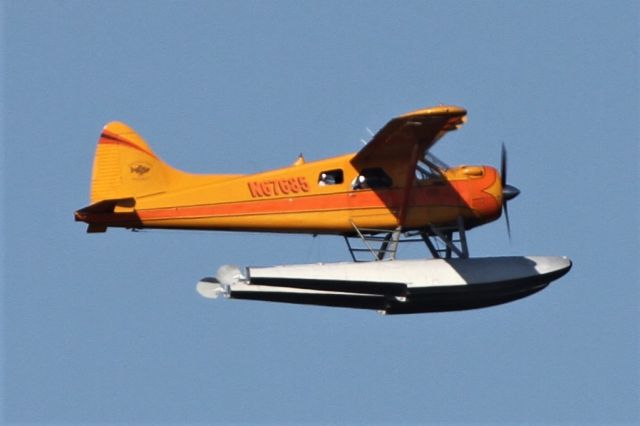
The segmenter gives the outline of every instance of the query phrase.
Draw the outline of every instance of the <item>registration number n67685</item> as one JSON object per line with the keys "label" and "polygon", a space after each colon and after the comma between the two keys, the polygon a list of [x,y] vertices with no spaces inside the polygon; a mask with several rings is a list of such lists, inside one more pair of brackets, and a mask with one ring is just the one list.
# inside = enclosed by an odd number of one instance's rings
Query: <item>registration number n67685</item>
{"label": "registration number n67685", "polygon": [[309,192],[310,188],[307,179],[303,176],[288,178],[270,179],[259,181],[249,181],[248,186],[250,193],[253,198],[264,197],[268,197]]}

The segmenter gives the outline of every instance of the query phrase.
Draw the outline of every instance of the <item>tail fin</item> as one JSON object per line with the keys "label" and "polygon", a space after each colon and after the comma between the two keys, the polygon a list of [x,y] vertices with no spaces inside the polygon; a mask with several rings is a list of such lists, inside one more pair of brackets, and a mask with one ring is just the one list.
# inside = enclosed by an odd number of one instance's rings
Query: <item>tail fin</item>
{"label": "tail fin", "polygon": [[111,122],[105,126],[98,142],[94,160],[91,189],[91,202],[96,203],[102,200],[109,200],[143,196],[159,193],[166,191],[172,176],[183,173],[172,168],[157,157],[142,138],[131,128],[120,122]]}

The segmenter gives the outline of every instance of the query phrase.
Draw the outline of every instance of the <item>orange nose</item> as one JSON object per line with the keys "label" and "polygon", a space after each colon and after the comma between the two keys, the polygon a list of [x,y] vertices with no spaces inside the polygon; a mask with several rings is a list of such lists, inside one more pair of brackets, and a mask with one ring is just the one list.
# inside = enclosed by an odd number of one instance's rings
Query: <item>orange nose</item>
{"label": "orange nose", "polygon": [[477,196],[483,199],[483,208],[477,209],[475,213],[478,217],[480,221],[484,223],[492,221],[498,218],[501,213],[501,205],[503,201],[503,190],[498,172],[495,168],[488,166],[484,166],[484,176],[481,182],[478,182],[478,187]]}

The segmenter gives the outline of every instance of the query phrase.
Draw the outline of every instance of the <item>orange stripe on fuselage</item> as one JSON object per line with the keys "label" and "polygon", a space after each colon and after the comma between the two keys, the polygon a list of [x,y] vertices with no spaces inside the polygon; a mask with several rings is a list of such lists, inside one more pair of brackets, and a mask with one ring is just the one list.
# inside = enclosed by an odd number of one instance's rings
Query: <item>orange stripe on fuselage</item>
{"label": "orange stripe on fuselage", "polygon": [[[401,189],[396,189],[377,192],[370,190],[332,194],[258,200],[206,205],[171,207],[136,211],[142,221],[164,220],[184,218],[198,218],[232,216],[257,215],[266,214],[318,212],[354,209],[385,208],[392,210],[398,209],[403,193]],[[428,194],[424,191],[414,191],[409,202],[410,207],[443,206],[463,206],[466,202],[455,192],[449,189],[441,191],[432,191]]]}
{"label": "orange stripe on fuselage", "polygon": [[287,213],[298,213],[320,211],[342,210],[350,207],[363,208],[369,208],[384,207],[384,202],[374,194],[370,194],[366,199],[361,199],[357,207],[349,202],[350,193],[341,193],[341,194],[271,199],[196,206],[184,206],[180,207],[143,210],[137,212],[142,220],[157,220],[181,218],[196,218],[230,216]]}

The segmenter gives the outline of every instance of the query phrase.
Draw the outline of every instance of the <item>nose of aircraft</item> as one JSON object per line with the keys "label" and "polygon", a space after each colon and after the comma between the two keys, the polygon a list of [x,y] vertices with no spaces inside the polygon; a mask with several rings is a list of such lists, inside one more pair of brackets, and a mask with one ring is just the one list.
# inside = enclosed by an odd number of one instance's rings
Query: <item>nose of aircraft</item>
{"label": "nose of aircraft", "polygon": [[502,191],[503,195],[503,201],[507,201],[511,200],[516,197],[520,194],[520,190],[516,187],[508,184],[505,184]]}

